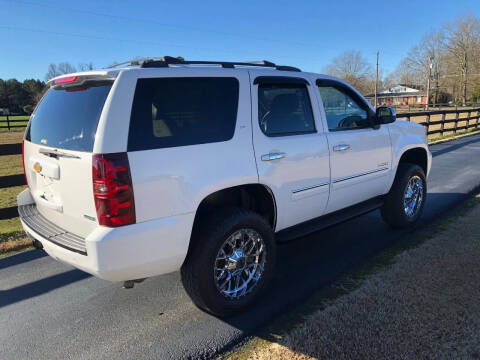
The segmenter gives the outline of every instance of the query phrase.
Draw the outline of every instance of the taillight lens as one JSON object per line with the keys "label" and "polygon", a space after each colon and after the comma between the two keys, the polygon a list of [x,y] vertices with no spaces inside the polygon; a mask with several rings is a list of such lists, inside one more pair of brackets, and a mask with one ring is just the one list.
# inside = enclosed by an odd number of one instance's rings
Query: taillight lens
{"label": "taillight lens", "polygon": [[127,153],[110,153],[108,154],[94,154],[92,163],[93,189],[94,197],[98,220],[99,224],[110,227],[116,227],[135,223],[136,219],[135,212],[134,196],[130,171]]}
{"label": "taillight lens", "polygon": [[68,76],[70,77],[65,77],[57,79],[54,82],[54,84],[58,85],[59,84],[65,84],[75,82],[78,80],[78,76]]}
{"label": "taillight lens", "polygon": [[22,142],[22,161],[23,171],[25,179],[25,182],[28,187],[28,180],[26,175],[25,166],[25,160],[24,149],[24,145],[25,141],[23,139]]}

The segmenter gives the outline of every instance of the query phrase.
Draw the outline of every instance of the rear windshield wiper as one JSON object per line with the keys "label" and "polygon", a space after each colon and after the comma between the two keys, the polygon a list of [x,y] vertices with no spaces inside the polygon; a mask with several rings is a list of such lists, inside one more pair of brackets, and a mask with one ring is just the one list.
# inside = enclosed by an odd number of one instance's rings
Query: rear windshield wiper
{"label": "rear windshield wiper", "polygon": [[42,148],[40,149],[39,150],[39,154],[40,153],[47,156],[57,158],[59,157],[74,158],[80,159],[80,157],[75,155],[60,151],[55,149],[52,150],[48,149]]}

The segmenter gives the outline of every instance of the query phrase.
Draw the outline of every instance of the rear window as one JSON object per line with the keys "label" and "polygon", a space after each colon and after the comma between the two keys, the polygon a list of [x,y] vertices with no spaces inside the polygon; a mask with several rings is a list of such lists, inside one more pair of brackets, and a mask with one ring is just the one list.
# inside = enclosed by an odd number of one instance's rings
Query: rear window
{"label": "rear window", "polygon": [[205,77],[190,77],[186,78],[168,78],[138,79],[132,109],[129,133],[128,146],[129,151],[143,150],[218,142],[230,140],[234,135],[238,104],[239,84],[237,79],[224,77],[211,78]]}
{"label": "rear window", "polygon": [[26,139],[34,143],[63,149],[89,152],[93,151],[94,140],[99,120],[104,104],[112,85],[103,83],[98,86],[90,84],[89,88],[76,88],[71,90],[50,88],[35,111],[33,115],[27,130]]}

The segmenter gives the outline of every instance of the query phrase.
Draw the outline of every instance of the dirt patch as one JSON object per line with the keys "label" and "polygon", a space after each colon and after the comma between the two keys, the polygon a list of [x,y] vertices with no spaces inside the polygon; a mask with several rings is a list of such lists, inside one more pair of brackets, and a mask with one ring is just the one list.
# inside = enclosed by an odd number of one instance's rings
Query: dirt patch
{"label": "dirt patch", "polygon": [[417,248],[407,250],[396,256],[394,264],[367,277],[358,288],[309,316],[301,324],[280,337],[276,343],[264,344],[249,352],[248,359],[346,359],[369,358],[377,359],[460,358],[480,358],[480,220],[480,204],[464,215],[442,225],[443,230]]}
{"label": "dirt patch", "polygon": [[24,233],[20,231],[15,231],[17,232],[13,232],[6,234],[0,234],[0,256],[11,253],[16,252],[28,248],[32,246],[32,242]]}
{"label": "dirt patch", "polygon": [[21,143],[23,138],[24,133],[24,129],[20,131],[9,131],[1,132],[0,135],[0,144],[10,144]]}

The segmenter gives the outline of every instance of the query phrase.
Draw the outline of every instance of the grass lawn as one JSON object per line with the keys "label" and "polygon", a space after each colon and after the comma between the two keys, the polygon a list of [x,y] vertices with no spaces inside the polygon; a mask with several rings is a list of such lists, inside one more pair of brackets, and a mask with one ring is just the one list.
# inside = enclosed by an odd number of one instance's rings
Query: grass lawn
{"label": "grass lawn", "polygon": [[12,175],[19,174],[23,174],[22,159],[21,155],[3,155],[1,156],[0,157],[0,176]]}

